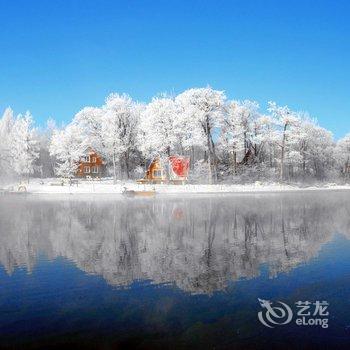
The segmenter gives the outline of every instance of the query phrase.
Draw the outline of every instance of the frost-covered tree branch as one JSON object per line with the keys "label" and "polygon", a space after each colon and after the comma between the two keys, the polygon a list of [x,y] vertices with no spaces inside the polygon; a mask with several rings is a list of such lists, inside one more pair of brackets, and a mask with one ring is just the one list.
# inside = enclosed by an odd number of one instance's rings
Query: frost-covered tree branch
{"label": "frost-covered tree branch", "polygon": [[269,102],[265,111],[261,111],[259,103],[249,100],[228,100],[223,92],[207,87],[189,89],[175,96],[164,94],[156,96],[148,103],[138,103],[126,94],[113,93],[108,95],[103,105],[86,107],[77,113],[67,126],[58,129],[52,121],[46,129],[35,129],[30,112],[16,117],[8,107],[0,120],[0,163],[1,177],[7,175],[28,176],[52,176],[54,168],[56,176],[74,177],[81,157],[91,148],[101,156],[107,168],[107,173],[113,176],[114,180],[125,178],[139,178],[155,156],[164,159],[175,154],[190,157],[191,161],[190,181],[211,183],[215,182],[291,181],[331,180],[335,181],[348,179],[350,174],[350,135],[338,141],[334,141],[332,133],[318,125],[317,121],[304,112],[293,111],[287,106],[280,106],[273,102]]}

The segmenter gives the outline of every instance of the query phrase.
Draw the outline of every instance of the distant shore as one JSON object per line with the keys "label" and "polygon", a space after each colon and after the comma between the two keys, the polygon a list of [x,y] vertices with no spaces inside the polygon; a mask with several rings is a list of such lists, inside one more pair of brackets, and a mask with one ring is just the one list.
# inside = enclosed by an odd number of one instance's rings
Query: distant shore
{"label": "distant shore", "polygon": [[329,183],[313,185],[308,185],[269,183],[257,182],[250,184],[196,184],[174,185],[161,184],[159,185],[140,185],[131,181],[126,182],[118,181],[115,185],[112,180],[92,181],[83,180],[78,183],[70,185],[66,182],[62,185],[59,179],[48,179],[42,180],[36,179],[32,179],[30,183],[14,184],[3,187],[2,191],[12,193],[21,192],[21,191],[34,194],[121,194],[124,189],[138,191],[149,191],[153,190],[160,194],[199,194],[234,193],[268,193],[291,192],[320,191],[331,191],[350,190],[350,184],[340,185],[333,183]]}

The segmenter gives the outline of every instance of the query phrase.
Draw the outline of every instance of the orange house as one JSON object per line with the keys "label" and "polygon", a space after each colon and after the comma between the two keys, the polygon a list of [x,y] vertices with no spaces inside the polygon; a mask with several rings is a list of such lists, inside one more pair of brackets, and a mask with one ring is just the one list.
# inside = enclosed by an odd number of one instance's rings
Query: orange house
{"label": "orange house", "polygon": [[78,167],[76,175],[78,177],[100,177],[103,175],[105,167],[104,168],[104,163],[101,157],[95,151],[91,150],[89,150],[85,156],[81,157]]}
{"label": "orange house", "polygon": [[155,184],[170,183],[179,184],[183,183],[187,181],[189,169],[190,160],[188,157],[174,156],[170,156],[165,163],[161,161],[159,157],[154,158],[149,165],[144,178],[138,180],[137,183],[150,183]]}

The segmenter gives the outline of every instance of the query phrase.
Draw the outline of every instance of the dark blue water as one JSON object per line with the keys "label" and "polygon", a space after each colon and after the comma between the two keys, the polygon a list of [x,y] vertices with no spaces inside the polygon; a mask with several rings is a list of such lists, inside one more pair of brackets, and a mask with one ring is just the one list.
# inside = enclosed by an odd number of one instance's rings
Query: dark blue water
{"label": "dark blue water", "polygon": [[[108,196],[64,196],[53,198],[49,196],[4,196],[0,198],[0,348],[24,348],[61,349],[70,347],[100,349],[275,349],[350,349],[350,201],[348,192],[333,193],[203,196],[183,198],[163,197],[147,200],[130,199]],[[297,301],[327,301],[327,316],[305,317],[327,319],[327,329],[317,325],[297,325]],[[283,325],[284,318],[274,318],[275,324],[262,325],[257,316],[261,310],[266,321],[267,310],[261,306],[258,299],[269,300],[275,310],[280,300],[291,308],[293,320]],[[315,312],[315,304],[309,310]]]}

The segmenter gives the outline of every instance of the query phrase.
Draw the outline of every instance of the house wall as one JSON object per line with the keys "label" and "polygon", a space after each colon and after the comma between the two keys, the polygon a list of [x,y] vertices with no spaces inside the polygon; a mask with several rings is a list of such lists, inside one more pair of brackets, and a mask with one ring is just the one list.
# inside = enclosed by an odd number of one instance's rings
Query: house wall
{"label": "house wall", "polygon": [[[149,180],[165,180],[166,178],[166,174],[165,170],[161,165],[160,161],[156,159],[152,162],[147,171],[146,178]],[[159,171],[160,173],[160,174],[158,173]]]}
{"label": "house wall", "polygon": [[[88,176],[93,177],[100,177],[104,174],[104,170],[105,170],[103,162],[101,158],[97,153],[93,152],[86,155],[90,157],[90,161],[89,161],[80,160],[76,175],[79,177],[84,177]],[[97,168],[98,173],[92,171],[96,171]]]}
{"label": "house wall", "polygon": [[[137,180],[137,183],[143,184],[146,183],[159,184],[164,183],[181,184],[185,183],[186,180],[187,182],[187,176],[183,176],[183,177],[177,175],[177,178],[172,179],[168,179],[168,171],[166,167],[162,167],[161,163],[159,159],[154,159],[150,165],[149,166],[144,178]],[[171,164],[172,167],[175,164]]]}

